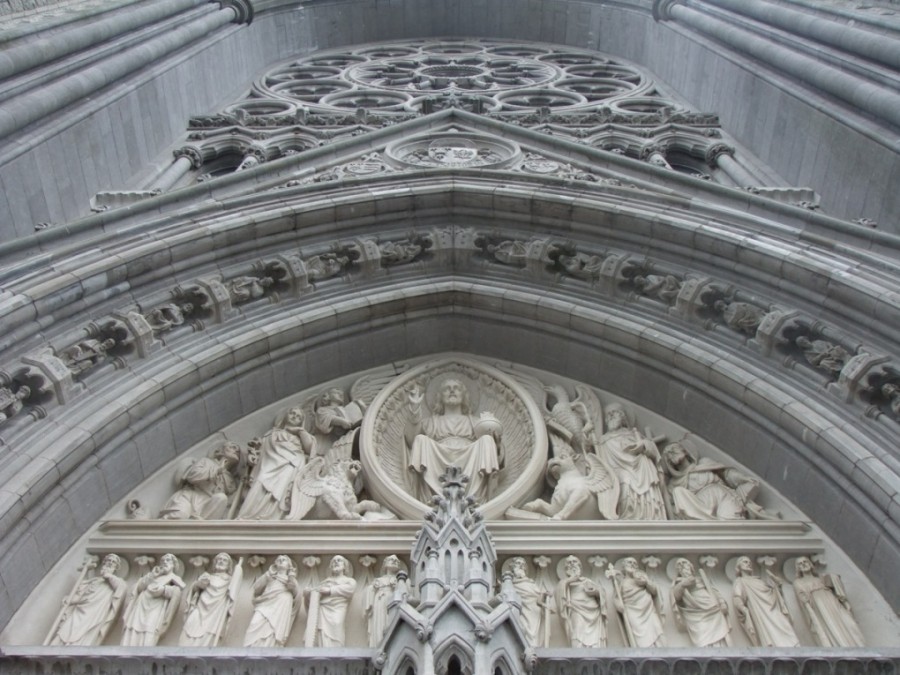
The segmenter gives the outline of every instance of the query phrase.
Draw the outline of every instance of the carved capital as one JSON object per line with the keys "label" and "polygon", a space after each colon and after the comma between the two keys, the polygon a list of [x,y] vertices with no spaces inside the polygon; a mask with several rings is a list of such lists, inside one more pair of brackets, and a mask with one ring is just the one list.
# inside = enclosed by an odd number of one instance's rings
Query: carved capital
{"label": "carved capital", "polygon": [[652,14],[655,21],[660,21],[673,20],[670,9],[680,2],[680,0],[654,0],[652,11]]}
{"label": "carved capital", "polygon": [[665,156],[668,148],[663,144],[656,143],[642,147],[640,151],[640,159],[646,161],[654,154],[659,154]]}
{"label": "carved capital", "polygon": [[707,148],[705,155],[705,161],[710,167],[715,168],[717,158],[722,155],[725,154],[733,156],[735,151],[733,147],[723,143],[716,143]]}
{"label": "carved capital", "polygon": [[239,24],[250,24],[254,17],[254,9],[251,0],[212,0],[219,4],[222,9],[232,9],[235,13],[235,18],[233,22]]}
{"label": "carved capital", "polygon": [[203,163],[203,157],[202,153],[198,148],[191,146],[184,146],[177,149],[172,153],[176,159],[183,157],[185,157],[190,160],[192,169],[198,169]]}

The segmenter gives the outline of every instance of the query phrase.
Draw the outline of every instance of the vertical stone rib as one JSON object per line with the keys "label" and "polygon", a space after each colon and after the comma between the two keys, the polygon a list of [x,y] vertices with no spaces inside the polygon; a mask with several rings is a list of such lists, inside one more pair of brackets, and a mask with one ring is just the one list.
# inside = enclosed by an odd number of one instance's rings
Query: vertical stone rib
{"label": "vertical stone rib", "polygon": [[4,138],[24,127],[79,100],[188,45],[211,34],[217,29],[240,18],[238,9],[231,6],[218,9],[211,5],[206,13],[170,32],[147,41],[72,76],[64,78],[38,90],[16,98],[0,105],[0,138]]}
{"label": "vertical stone rib", "polygon": [[900,95],[876,84],[864,81],[839,69],[730,25],[725,21],[708,15],[698,8],[702,4],[694,0],[688,0],[689,4],[673,4],[666,7],[666,15],[737,50],[796,78],[802,83],[810,85],[886,122],[900,127]]}
{"label": "vertical stone rib", "polygon": [[837,23],[800,11],[761,0],[707,0],[709,3],[797,34],[879,63],[900,70],[900,40],[857,28],[853,26]]}
{"label": "vertical stone rib", "polygon": [[32,37],[25,43],[0,51],[0,80],[8,78],[101,43],[133,30],[138,29],[204,3],[206,0],[162,0],[153,4],[93,22],[88,30],[81,26],[76,26],[46,37]]}

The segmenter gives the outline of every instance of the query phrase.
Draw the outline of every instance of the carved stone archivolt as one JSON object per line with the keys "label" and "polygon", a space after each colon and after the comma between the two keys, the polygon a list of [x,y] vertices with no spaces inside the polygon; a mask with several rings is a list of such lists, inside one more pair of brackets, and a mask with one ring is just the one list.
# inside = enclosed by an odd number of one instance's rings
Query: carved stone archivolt
{"label": "carved stone archivolt", "polygon": [[[160,346],[212,323],[225,323],[262,305],[312,297],[320,283],[384,274],[387,269],[408,264],[427,265],[438,260],[436,252],[462,254],[474,262],[485,261],[520,271],[534,281],[550,286],[562,282],[586,284],[591,292],[621,302],[648,303],[700,328],[723,330],[755,346],[754,351],[826,383],[834,383],[844,401],[865,403],[869,417],[885,415],[900,422],[900,369],[894,357],[861,345],[852,335],[794,310],[778,306],[722,282],[628,252],[588,247],[575,242],[459,228],[336,241],[326,250],[306,253],[292,249],[252,263],[233,273],[201,277],[170,289],[168,301],[150,300],[144,305],[122,307],[83,325],[84,339],[40,347],[0,370],[0,403],[0,427],[25,414],[40,419],[48,408],[73,401],[81,390],[80,384],[124,366],[133,359],[153,358]],[[518,154],[513,160],[518,163],[532,161]],[[575,170],[563,165],[562,173]]]}

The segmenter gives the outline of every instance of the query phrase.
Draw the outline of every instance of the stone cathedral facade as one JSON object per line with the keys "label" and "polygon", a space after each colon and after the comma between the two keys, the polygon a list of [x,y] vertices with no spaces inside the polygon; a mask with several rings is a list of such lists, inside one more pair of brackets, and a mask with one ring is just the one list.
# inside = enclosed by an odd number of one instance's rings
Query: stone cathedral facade
{"label": "stone cathedral facade", "polygon": [[790,0],[461,1],[387,0],[75,0],[0,4],[0,454],[0,670],[19,673],[271,672],[409,675],[548,673],[894,673],[900,663],[900,528],[900,203],[897,134],[900,127],[900,6]]}

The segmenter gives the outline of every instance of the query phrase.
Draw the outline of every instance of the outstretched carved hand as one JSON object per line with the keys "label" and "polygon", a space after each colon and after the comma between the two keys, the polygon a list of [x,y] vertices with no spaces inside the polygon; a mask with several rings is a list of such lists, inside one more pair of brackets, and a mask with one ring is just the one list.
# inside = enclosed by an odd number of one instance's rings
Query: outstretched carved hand
{"label": "outstretched carved hand", "polygon": [[408,400],[411,406],[418,407],[422,402],[424,398],[424,392],[419,385],[414,385],[408,392]]}

